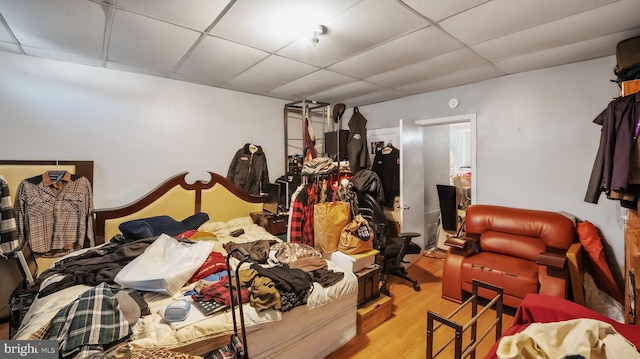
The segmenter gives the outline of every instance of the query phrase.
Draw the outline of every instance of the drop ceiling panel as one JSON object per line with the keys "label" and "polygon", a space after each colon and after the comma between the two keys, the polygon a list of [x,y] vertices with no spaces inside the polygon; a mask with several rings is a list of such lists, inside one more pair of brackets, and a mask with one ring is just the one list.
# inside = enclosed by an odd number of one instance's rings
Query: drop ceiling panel
{"label": "drop ceiling panel", "polygon": [[0,4],[0,11],[19,42],[26,47],[45,50],[51,53],[72,53],[86,57],[101,58],[103,33],[106,19],[105,10],[102,6],[85,0],[52,1],[44,0],[25,1],[21,0],[2,0]]}
{"label": "drop ceiling panel", "polygon": [[[411,94],[392,89],[383,88],[372,93],[354,97],[348,98],[344,98],[340,101],[348,104],[375,103],[391,100],[407,96]],[[350,116],[343,116],[343,122],[345,117],[347,118],[347,122]]]}
{"label": "drop ceiling panel", "polygon": [[472,67],[463,70],[434,77],[418,82],[413,83],[405,86],[399,86],[398,90],[414,94],[416,94],[444,89],[470,83],[486,80],[504,75],[505,74],[492,65],[487,64],[482,66]]}
{"label": "drop ceiling panel", "polygon": [[0,42],[14,43],[14,41],[10,34],[6,28],[1,22],[0,25]]}
{"label": "drop ceiling panel", "polygon": [[305,28],[309,29],[318,24],[326,24],[338,14],[357,2],[356,0],[327,0],[312,2],[305,2],[297,0],[244,0],[236,2],[218,24],[214,27],[210,33],[223,38],[232,39],[237,42],[268,51],[272,53],[302,36],[300,29]]}
{"label": "drop ceiling panel", "polygon": [[[8,22],[0,26],[0,51],[20,53],[19,47],[10,35],[12,30],[27,55],[56,60],[170,78],[293,101],[305,98],[326,102],[330,100],[355,101],[348,106],[360,106],[416,93],[450,87],[512,73],[614,55],[617,42],[640,34],[640,0],[307,0],[57,0],[0,0],[0,15]],[[329,29],[314,48],[310,40],[311,32],[320,23]]]}
{"label": "drop ceiling panel", "polygon": [[0,51],[4,51],[9,52],[18,53],[20,52],[17,45],[11,43],[0,41]]}
{"label": "drop ceiling panel", "polygon": [[461,49],[439,56],[435,57],[413,64],[370,77],[366,80],[383,86],[395,88],[399,88],[405,85],[418,82],[444,74],[458,71],[462,71],[468,68],[481,65],[487,62],[467,49]]}
{"label": "drop ceiling panel", "polygon": [[565,0],[561,1],[553,0],[493,0],[447,19],[439,23],[443,29],[468,45],[474,44],[538,25],[609,3],[615,0]]}
{"label": "drop ceiling panel", "polygon": [[[513,57],[536,52],[607,35],[633,28],[637,23],[640,12],[640,1],[631,0],[618,2],[605,7],[601,7],[587,13],[581,13],[542,25],[520,31],[475,45],[470,47],[482,56],[492,61],[504,60]],[[614,16],[619,13],[615,22],[605,23],[599,26],[593,26],[594,17],[610,18]]]}
{"label": "drop ceiling panel", "polygon": [[299,77],[301,77],[318,69],[313,66],[301,63],[282,57],[276,55],[272,55],[239,75],[229,82],[232,85],[242,88],[249,88],[255,91],[268,91],[284,84]]}
{"label": "drop ceiling panel", "polygon": [[114,13],[113,27],[109,47],[108,60],[125,65],[149,69],[153,71],[169,72],[195,42],[199,36],[197,32],[146,17],[119,10]]}
{"label": "drop ceiling panel", "polygon": [[218,84],[229,81],[244,70],[270,55],[266,52],[249,47],[243,46],[236,43],[206,35],[198,44],[178,69],[174,77],[178,77],[192,79],[201,83]]}
{"label": "drop ceiling panel", "polygon": [[308,37],[299,39],[278,52],[281,55],[318,66],[324,67],[351,56],[357,53],[404,34],[428,25],[428,22],[416,15],[397,3],[390,1],[363,1],[350,8],[344,13],[324,24],[328,30],[326,36],[319,36],[320,42],[314,47]]}
{"label": "drop ceiling panel", "polygon": [[430,0],[404,0],[405,3],[432,21],[436,22],[477,5],[489,1],[487,0],[460,0],[452,1]]}
{"label": "drop ceiling panel", "polygon": [[271,93],[295,99],[300,98],[313,98],[309,96],[324,89],[336,87],[346,83],[355,81],[355,79],[347,76],[330,71],[324,70],[320,70],[297,79],[270,91]]}
{"label": "drop ceiling panel", "polygon": [[435,27],[428,27],[428,28],[416,31],[354,56],[329,67],[331,70],[342,73],[346,73],[361,78],[366,78],[387,71],[452,51],[463,46],[456,40]]}
{"label": "drop ceiling panel", "polygon": [[[577,43],[575,43],[531,54],[513,58],[503,61],[496,62],[496,66],[507,73],[513,73],[560,65],[574,62],[606,56],[611,53],[612,49],[620,41],[635,35],[627,36],[633,33],[637,35],[640,34],[640,29],[633,32],[627,32],[610,35]],[[612,78],[614,77],[612,68]]]}
{"label": "drop ceiling panel", "polygon": [[230,1],[208,0],[188,0],[188,5],[182,0],[157,0],[151,1],[129,0],[117,0],[116,3],[119,7],[152,17],[201,31],[204,31],[217,18]]}
{"label": "drop ceiling panel", "polygon": [[312,95],[311,99],[312,98],[327,98],[331,99],[331,102],[342,102],[346,98],[356,97],[374,93],[379,90],[380,90],[380,86],[363,81],[354,82],[339,86],[323,92]]}

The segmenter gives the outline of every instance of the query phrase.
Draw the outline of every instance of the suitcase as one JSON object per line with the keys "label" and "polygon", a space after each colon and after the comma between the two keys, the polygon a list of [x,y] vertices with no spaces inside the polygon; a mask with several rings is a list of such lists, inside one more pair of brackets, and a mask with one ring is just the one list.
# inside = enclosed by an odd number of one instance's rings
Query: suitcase
{"label": "suitcase", "polygon": [[[234,330],[230,339],[230,343],[221,348],[215,350],[205,357],[205,359],[247,359],[249,358],[246,346],[246,338],[242,302],[240,280],[239,276],[236,276],[236,288],[235,292],[232,283],[231,266],[229,261],[236,252],[240,252],[242,258],[236,268],[240,268],[241,265],[249,260],[249,253],[243,248],[237,248],[229,252],[226,259],[227,271],[229,286],[229,290],[231,302],[231,308]],[[241,340],[238,327],[238,319],[236,318],[235,307],[236,303],[238,305],[241,335]],[[236,296],[234,299],[234,292]]]}
{"label": "suitcase", "polygon": [[616,64],[614,68],[614,73],[617,77],[617,82],[619,83],[640,78],[640,36],[636,36],[619,42],[616,47]]}
{"label": "suitcase", "polygon": [[28,243],[25,243],[20,250],[7,254],[5,258],[0,257],[0,277],[3,283],[0,287],[0,321],[10,317],[10,304],[12,293],[17,290],[30,288],[34,283],[38,269],[35,257]]}

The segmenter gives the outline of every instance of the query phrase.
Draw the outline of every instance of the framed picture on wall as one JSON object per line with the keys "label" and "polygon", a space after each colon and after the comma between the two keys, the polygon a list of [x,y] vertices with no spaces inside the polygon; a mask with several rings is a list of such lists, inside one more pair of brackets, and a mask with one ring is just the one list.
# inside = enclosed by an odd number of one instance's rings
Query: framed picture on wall
{"label": "framed picture on wall", "polygon": [[399,127],[392,128],[388,128],[369,130],[367,132],[367,138],[369,142],[370,146],[370,155],[372,162],[376,153],[388,144],[391,144],[398,148],[400,147],[399,140]]}

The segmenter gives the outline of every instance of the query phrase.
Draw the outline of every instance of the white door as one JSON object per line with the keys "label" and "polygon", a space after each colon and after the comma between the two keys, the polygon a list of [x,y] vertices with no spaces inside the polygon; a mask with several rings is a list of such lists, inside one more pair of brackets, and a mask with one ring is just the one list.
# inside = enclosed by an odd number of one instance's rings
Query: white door
{"label": "white door", "polygon": [[401,232],[416,232],[422,234],[420,237],[414,238],[414,243],[418,244],[421,248],[425,247],[426,240],[425,235],[424,204],[424,181],[423,146],[423,129],[413,121],[400,120],[400,200]]}

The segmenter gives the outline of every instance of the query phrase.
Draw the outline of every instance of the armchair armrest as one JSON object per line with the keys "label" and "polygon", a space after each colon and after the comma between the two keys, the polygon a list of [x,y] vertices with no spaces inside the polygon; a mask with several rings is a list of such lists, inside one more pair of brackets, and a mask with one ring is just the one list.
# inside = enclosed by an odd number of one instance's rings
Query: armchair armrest
{"label": "armchair armrest", "polygon": [[444,244],[457,249],[464,249],[471,246],[478,241],[478,237],[472,235],[466,236],[447,236],[446,240],[445,240]]}
{"label": "armchair armrest", "polygon": [[564,269],[566,261],[566,256],[558,253],[547,252],[543,252],[538,255],[536,262],[537,264],[555,268],[558,269]]}

